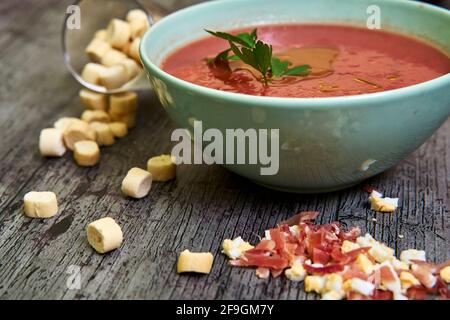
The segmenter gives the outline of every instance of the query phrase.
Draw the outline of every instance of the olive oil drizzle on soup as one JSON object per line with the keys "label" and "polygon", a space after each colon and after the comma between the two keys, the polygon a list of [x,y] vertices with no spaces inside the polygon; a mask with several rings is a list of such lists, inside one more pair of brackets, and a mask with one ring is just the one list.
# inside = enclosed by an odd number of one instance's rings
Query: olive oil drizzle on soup
{"label": "olive oil drizzle on soup", "polygon": [[[239,61],[231,61],[227,68],[207,63],[205,58],[211,58],[221,51],[229,47],[226,41],[209,36],[182,47],[171,54],[162,64],[163,70],[180,79],[203,86],[224,91],[260,96],[287,97],[328,97],[354,95],[384,91],[405,87],[430,80],[446,74],[450,72],[450,58],[439,50],[416,39],[388,32],[346,26],[289,24],[290,25],[270,25],[258,26],[258,38],[267,43],[273,45],[274,56],[290,61],[291,66],[309,64],[312,70],[308,76],[287,76],[271,80],[266,87],[257,71]],[[249,29],[242,29],[231,32],[235,34]]]}

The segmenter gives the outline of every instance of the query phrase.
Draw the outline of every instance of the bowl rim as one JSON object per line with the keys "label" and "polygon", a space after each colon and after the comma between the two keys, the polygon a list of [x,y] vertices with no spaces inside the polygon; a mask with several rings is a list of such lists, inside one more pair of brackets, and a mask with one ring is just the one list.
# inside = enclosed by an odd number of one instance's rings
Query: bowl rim
{"label": "bowl rim", "polygon": [[[328,97],[310,97],[306,98],[292,97],[284,97],[258,96],[219,90],[195,84],[178,78],[166,72],[150,60],[145,51],[146,44],[155,31],[168,25],[172,19],[184,14],[189,11],[198,9],[200,7],[213,6],[217,3],[223,1],[209,1],[190,6],[174,12],[162,19],[162,21],[152,26],[144,35],[141,40],[139,51],[141,60],[145,68],[150,70],[161,78],[165,78],[171,84],[189,91],[190,92],[216,99],[221,99],[226,101],[243,103],[262,106],[276,104],[278,108],[282,107],[291,108],[297,108],[302,106],[309,107],[334,108],[338,105],[343,106],[350,106],[349,101],[353,105],[363,101],[366,105],[369,101],[379,103],[388,100],[395,100],[410,95],[416,95],[434,88],[450,85],[450,73],[438,77],[424,82],[400,88],[385,91],[355,95]],[[450,18],[450,12],[442,8],[426,3],[418,3],[414,1],[400,0],[395,1],[389,0],[377,0],[386,3],[394,3],[414,7],[420,6],[437,13],[446,15]],[[228,0],[228,2],[233,2],[233,0]]]}

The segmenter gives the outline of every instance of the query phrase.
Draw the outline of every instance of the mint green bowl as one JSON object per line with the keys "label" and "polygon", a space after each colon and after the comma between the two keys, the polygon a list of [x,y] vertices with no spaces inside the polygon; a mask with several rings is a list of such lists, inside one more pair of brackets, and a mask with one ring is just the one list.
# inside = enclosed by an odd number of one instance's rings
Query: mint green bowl
{"label": "mint green bowl", "polygon": [[450,54],[450,13],[446,10],[414,1],[334,0],[223,0],[209,2],[187,8],[170,15],[159,22],[144,35],[141,43],[140,54],[151,83],[163,106],[172,119],[182,128],[191,130],[192,120],[202,120],[204,129],[217,128],[223,132],[228,128],[280,129],[279,140],[280,145],[279,170],[276,175],[260,175],[260,165],[224,165],[228,169],[257,183],[274,189],[298,192],[323,192],[346,188],[389,168],[418,148],[450,115],[450,74],[419,84],[391,91],[354,96],[326,98],[284,98],[260,97],[224,92],[195,85],[174,77],[161,70],[160,66],[165,57],[175,49],[197,39],[205,36],[204,29],[225,30],[254,25],[284,23],[316,23],[349,24],[365,28],[368,15],[366,11],[369,5],[378,5],[381,10],[381,24],[383,29],[426,39]]}

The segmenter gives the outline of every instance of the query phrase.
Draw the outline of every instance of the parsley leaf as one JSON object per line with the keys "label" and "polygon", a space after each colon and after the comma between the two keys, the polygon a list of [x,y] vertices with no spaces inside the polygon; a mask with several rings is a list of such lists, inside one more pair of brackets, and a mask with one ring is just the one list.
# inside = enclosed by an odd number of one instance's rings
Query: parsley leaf
{"label": "parsley leaf", "polygon": [[289,63],[287,60],[283,61],[275,57],[272,57],[271,62],[271,70],[272,74],[274,77],[278,77],[282,76],[285,72],[285,70],[287,70]]}
{"label": "parsley leaf", "polygon": [[309,65],[299,65],[301,66],[297,66],[290,69],[287,69],[284,75],[290,75],[305,76],[309,74],[311,69]]}
{"label": "parsley leaf", "polygon": [[228,33],[222,32],[216,32],[208,30],[205,29],[205,31],[216,37],[221,38],[230,42],[234,42],[242,46],[246,47],[251,48],[251,45],[245,40],[240,37],[232,35]]}
{"label": "parsley leaf", "polygon": [[[234,35],[225,32],[206,30],[204,30],[214,36],[228,41],[230,48],[221,52],[213,59],[208,59],[208,62],[226,61],[230,60],[234,61],[239,60],[252,67],[261,73],[264,84],[267,85],[270,77],[293,76],[305,76],[309,74],[311,66],[307,65],[296,66],[292,68],[289,68],[289,61],[285,60],[283,61],[278,58],[273,56],[273,50],[272,45],[265,43],[257,38],[257,29],[255,28],[249,33],[245,32]],[[233,55],[228,55],[231,51]]]}
{"label": "parsley leaf", "polygon": [[254,29],[251,34],[247,33],[241,33],[235,36],[246,42],[249,47],[253,48],[257,39],[256,29]]}
{"label": "parsley leaf", "polygon": [[305,76],[309,74],[310,70],[310,66],[308,65],[302,65],[291,68],[287,67],[289,66],[289,61],[285,60],[283,61],[276,57],[272,57],[271,62],[271,69],[272,75],[275,77],[287,76],[291,75],[294,76]]}
{"label": "parsley leaf", "polygon": [[271,66],[272,50],[272,46],[264,43],[263,42],[258,40],[255,45],[255,48],[253,52],[254,57],[258,67],[256,69],[260,71],[263,77],[264,83],[267,84],[267,74]]}

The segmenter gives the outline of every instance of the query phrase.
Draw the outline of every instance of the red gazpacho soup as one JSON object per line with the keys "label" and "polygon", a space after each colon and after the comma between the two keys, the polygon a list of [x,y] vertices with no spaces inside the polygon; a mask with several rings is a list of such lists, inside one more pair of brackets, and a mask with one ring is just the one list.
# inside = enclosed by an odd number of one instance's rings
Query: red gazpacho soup
{"label": "red gazpacho soup", "polygon": [[[262,73],[235,57],[221,62],[212,59],[219,53],[231,47],[229,42],[214,36],[209,36],[188,44],[171,53],[162,63],[162,69],[175,77],[198,85],[223,91],[261,96],[284,97],[328,97],[364,94],[396,89],[424,82],[444,75],[450,72],[450,57],[431,45],[413,38],[389,32],[359,28],[350,26],[332,25],[285,24],[257,26],[257,38],[263,42],[272,46],[272,55],[293,69],[298,66],[308,66],[308,73],[293,75],[285,74],[262,81]],[[251,29],[242,29],[229,32],[234,35],[244,32],[250,33]],[[269,77],[272,71],[268,69]],[[234,55],[231,50],[229,56]]]}

